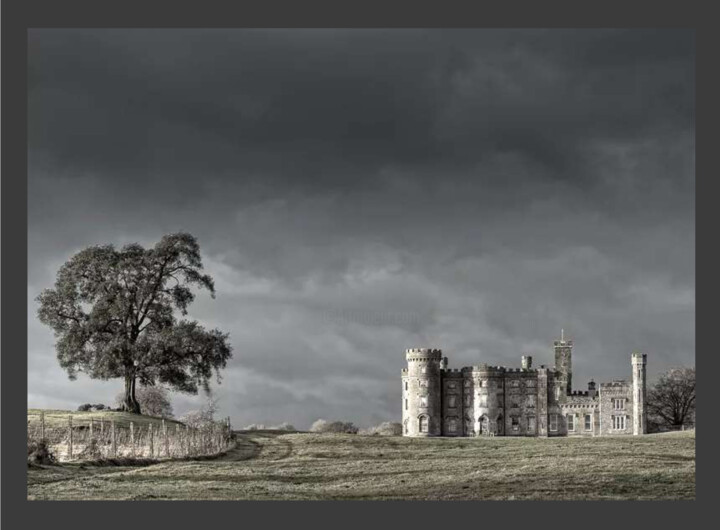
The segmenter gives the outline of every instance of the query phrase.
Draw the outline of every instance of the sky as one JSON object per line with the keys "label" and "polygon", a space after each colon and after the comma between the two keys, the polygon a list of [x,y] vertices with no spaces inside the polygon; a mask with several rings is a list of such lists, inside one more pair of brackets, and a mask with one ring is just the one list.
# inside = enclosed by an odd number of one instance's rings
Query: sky
{"label": "sky", "polygon": [[[534,365],[553,365],[552,341],[561,335],[573,340],[573,387],[585,390],[588,382],[630,377],[630,352],[647,352],[649,380],[673,366],[695,365],[695,72],[692,30],[308,30],[34,29],[28,32],[28,407],[73,409],[84,402],[112,404],[123,381],[70,380],[57,363],[52,331],[37,320],[35,296],[54,282],[57,269],[75,253],[89,245],[138,243],[152,247],[164,234],[186,230],[198,238],[205,269],[216,280],[217,298],[200,293],[188,314],[206,326],[227,331],[235,354],[213,388],[222,416],[230,416],[234,425],[291,423],[302,430],[319,418],[350,421],[364,427],[401,417],[401,375],[406,347],[441,347],[452,368],[483,363],[519,367],[521,355],[533,355]],[[177,415],[201,406],[205,397],[171,394]]]}

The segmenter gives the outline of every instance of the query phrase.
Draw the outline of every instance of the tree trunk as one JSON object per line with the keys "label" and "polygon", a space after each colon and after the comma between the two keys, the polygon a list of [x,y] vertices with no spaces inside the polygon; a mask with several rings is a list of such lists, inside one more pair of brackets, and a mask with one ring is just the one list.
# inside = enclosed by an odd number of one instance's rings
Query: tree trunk
{"label": "tree trunk", "polygon": [[123,406],[123,410],[139,414],[141,413],[140,406],[135,396],[136,378],[130,375],[126,375],[125,380],[125,396]]}

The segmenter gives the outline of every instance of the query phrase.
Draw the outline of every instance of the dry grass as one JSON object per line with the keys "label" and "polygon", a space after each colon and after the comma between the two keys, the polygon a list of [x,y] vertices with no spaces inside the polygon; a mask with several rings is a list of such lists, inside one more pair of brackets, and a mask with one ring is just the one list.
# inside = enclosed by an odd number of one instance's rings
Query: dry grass
{"label": "dry grass", "polygon": [[238,433],[238,447],[216,460],[167,462],[145,467],[101,469],[68,465],[30,468],[28,472],[28,499],[139,499],[206,500],[272,499],[316,500],[329,499],[505,500],[510,499],[596,500],[607,499],[695,499],[695,432],[630,437],[537,439],[533,438],[414,439],[393,437],[253,431]]}

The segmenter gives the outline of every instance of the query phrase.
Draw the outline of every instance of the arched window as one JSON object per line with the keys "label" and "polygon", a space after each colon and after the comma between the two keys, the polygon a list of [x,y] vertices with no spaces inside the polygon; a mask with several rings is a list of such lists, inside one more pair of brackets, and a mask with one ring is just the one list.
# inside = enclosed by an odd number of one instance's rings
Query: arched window
{"label": "arched window", "polygon": [[483,434],[488,434],[489,430],[489,423],[488,418],[486,415],[482,415],[479,419],[480,433]]}
{"label": "arched window", "polygon": [[458,422],[457,418],[453,417],[452,417],[447,420],[447,428],[448,432],[452,433],[456,433],[458,429]]}
{"label": "arched window", "polygon": [[504,419],[501,413],[500,415],[498,415],[496,424],[497,424],[496,430],[497,434],[503,435],[504,431]]}
{"label": "arched window", "polygon": [[428,431],[429,424],[429,420],[428,416],[423,415],[419,417],[419,432],[423,433],[427,433]]}

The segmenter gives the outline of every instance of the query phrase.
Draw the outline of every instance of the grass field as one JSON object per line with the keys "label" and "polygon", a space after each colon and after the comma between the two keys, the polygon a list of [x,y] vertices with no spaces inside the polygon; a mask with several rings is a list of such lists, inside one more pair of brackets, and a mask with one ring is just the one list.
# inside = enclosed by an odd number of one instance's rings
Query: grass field
{"label": "grass field", "polygon": [[536,439],[524,438],[419,439],[332,434],[286,433],[263,431],[237,432],[238,446],[220,458],[201,461],[170,461],[142,467],[106,467],[72,464],[57,466],[33,467],[28,469],[28,499],[202,500],[283,499],[306,500],[340,499],[475,500],[535,499],[572,500],[633,499],[695,499],[695,432],[690,432],[629,437]]}

